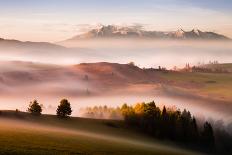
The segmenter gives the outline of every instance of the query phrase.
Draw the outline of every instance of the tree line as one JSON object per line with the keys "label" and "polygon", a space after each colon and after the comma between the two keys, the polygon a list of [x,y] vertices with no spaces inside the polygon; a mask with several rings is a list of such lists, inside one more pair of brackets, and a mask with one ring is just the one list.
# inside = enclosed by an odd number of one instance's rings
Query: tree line
{"label": "tree line", "polygon": [[121,108],[119,107],[113,108],[115,107],[109,107],[105,105],[104,106],[100,106],[88,107],[80,109],[80,112],[81,116],[88,118],[102,119],[106,119],[121,120],[123,119],[123,117],[121,113]]}
{"label": "tree line", "polygon": [[174,108],[166,108],[165,106],[161,109],[157,106],[154,101],[147,103],[138,103],[133,106],[131,106],[124,104],[120,107],[115,108],[104,106],[100,106],[88,107],[82,110],[84,117],[97,118],[103,119],[107,117],[107,118],[112,119],[119,118],[119,119],[123,118],[126,124],[130,127],[136,128],[145,133],[156,138],[165,139],[179,142],[188,144],[199,145],[204,146],[208,148],[213,148],[215,145],[215,137],[213,128],[211,124],[207,121],[202,124],[198,123],[196,119],[189,111],[185,110],[181,111]]}
{"label": "tree line", "polygon": [[[218,122],[220,123],[209,121],[198,121],[190,112],[185,109],[181,112],[179,109],[167,107],[165,105],[162,109],[156,105],[154,101],[147,103],[138,103],[133,106],[124,104],[120,107],[113,108],[115,107],[100,106],[88,107],[82,110],[82,116],[87,117],[101,119],[122,119],[126,127],[132,128],[155,138],[174,141],[189,146],[197,147],[197,148],[220,153],[227,154],[232,152],[232,130],[226,130],[228,129],[232,129],[232,124],[230,124],[230,128],[226,128],[223,124],[223,122]],[[62,99],[59,104],[56,111],[57,116],[61,118],[65,118],[70,116],[72,112],[70,102],[66,99]],[[37,100],[35,100],[30,103],[28,110],[32,115],[41,115],[43,105],[39,104]]]}
{"label": "tree line", "polygon": [[147,103],[139,103],[134,106],[129,106],[125,103],[121,108],[122,114],[124,117],[126,123],[139,129],[144,132],[157,138],[165,139],[197,145],[196,144],[202,145],[208,148],[213,148],[215,144],[215,140],[213,128],[209,122],[204,122],[203,127],[199,127],[196,120],[189,111],[185,110],[181,111],[179,110],[169,109],[164,106],[162,110],[158,107],[156,105],[154,101]]}

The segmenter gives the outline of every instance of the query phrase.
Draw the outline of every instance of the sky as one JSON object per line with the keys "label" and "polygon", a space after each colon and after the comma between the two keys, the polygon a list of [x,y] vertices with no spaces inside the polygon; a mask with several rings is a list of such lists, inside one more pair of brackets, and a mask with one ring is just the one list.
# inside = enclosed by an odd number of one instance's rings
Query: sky
{"label": "sky", "polygon": [[67,39],[76,35],[84,32],[99,24],[134,25],[141,26],[145,29],[163,31],[173,31],[182,28],[186,30],[190,30],[196,28],[206,31],[212,31],[226,35],[232,38],[232,0],[0,0],[0,38],[15,39],[25,41],[42,41],[55,42]]}

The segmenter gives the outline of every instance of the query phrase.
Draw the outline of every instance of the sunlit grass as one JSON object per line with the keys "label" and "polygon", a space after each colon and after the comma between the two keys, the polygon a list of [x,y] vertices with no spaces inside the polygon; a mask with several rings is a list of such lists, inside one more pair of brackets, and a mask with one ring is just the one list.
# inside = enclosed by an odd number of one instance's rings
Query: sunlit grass
{"label": "sunlit grass", "polygon": [[232,92],[231,94],[232,86],[232,74],[230,73],[204,73],[192,72],[194,73],[188,72],[170,72],[168,73],[161,73],[159,74],[161,77],[171,81],[177,86],[179,85],[181,87],[188,86],[188,84],[190,88],[189,91],[194,90],[197,94],[201,94],[209,96],[213,96],[221,99],[225,99],[229,100],[232,99]]}
{"label": "sunlit grass", "polygon": [[[76,118],[72,118],[67,120],[61,120],[53,116],[46,115],[38,118],[25,114],[19,114],[21,118],[20,120],[10,120],[0,119],[0,145],[1,147],[0,154],[72,154],[90,154],[103,155],[107,154],[124,155],[139,155],[143,154],[150,155],[169,154],[167,155],[182,154],[189,154],[189,152],[176,148],[172,145],[167,146],[146,136],[125,128],[122,128],[120,121],[109,121],[116,124],[117,127],[107,126],[107,121]],[[17,118],[17,115],[13,116]]]}

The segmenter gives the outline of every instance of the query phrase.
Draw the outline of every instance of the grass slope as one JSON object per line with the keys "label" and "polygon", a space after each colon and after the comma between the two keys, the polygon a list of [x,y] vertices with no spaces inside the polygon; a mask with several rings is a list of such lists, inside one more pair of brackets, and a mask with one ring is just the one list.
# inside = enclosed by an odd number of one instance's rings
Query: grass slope
{"label": "grass slope", "polygon": [[68,154],[99,155],[104,155],[108,154],[117,155],[161,155],[197,154],[175,147],[174,145],[161,143],[143,135],[141,135],[129,129],[126,129],[120,121],[104,120],[98,120],[79,118],[73,118],[62,120],[50,115],[45,115],[38,117],[32,116],[26,113],[10,111],[2,111],[0,117],[0,154],[29,154],[42,155],[46,154],[50,155]]}
{"label": "grass slope", "polygon": [[232,86],[232,74],[230,73],[210,73],[190,72],[174,72],[162,73],[163,72],[159,73],[159,76],[167,80],[172,81],[172,84],[180,88],[185,88],[185,91],[189,91],[195,94],[196,95],[204,96],[213,98],[218,99],[230,101],[232,100],[232,92],[231,94]]}

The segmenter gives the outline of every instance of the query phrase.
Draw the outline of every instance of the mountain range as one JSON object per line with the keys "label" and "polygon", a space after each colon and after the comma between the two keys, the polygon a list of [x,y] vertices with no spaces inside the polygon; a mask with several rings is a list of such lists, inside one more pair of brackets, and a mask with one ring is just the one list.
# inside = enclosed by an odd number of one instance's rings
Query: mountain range
{"label": "mountain range", "polygon": [[42,49],[49,50],[47,49],[54,50],[67,50],[67,48],[61,43],[76,41],[94,39],[149,39],[155,39],[178,40],[232,40],[228,37],[214,32],[204,32],[200,30],[196,29],[194,29],[190,31],[186,31],[182,29],[175,31],[166,32],[162,31],[149,31],[134,27],[127,27],[111,25],[106,26],[102,25],[88,31],[84,33],[63,41],[55,43],[43,42],[37,42],[25,41],[25,42],[17,40],[12,40],[0,38],[0,48],[3,49],[10,49],[14,48],[21,49],[27,49],[44,50]]}
{"label": "mountain range", "polygon": [[230,40],[230,38],[226,36],[212,32],[205,32],[198,29],[194,29],[190,31],[186,31],[182,29],[175,31],[166,32],[162,31],[149,31],[134,27],[126,27],[111,25],[106,26],[102,25],[100,26],[92,29],[85,33],[78,35],[74,36],[66,41],[72,41],[84,39],[88,39],[107,38],[138,38],[159,39],[190,39],[196,40],[194,39],[213,40]]}

